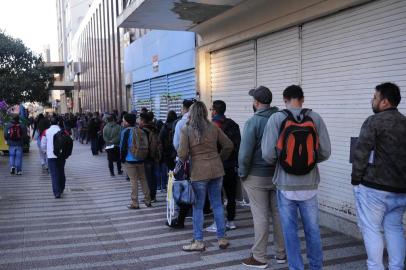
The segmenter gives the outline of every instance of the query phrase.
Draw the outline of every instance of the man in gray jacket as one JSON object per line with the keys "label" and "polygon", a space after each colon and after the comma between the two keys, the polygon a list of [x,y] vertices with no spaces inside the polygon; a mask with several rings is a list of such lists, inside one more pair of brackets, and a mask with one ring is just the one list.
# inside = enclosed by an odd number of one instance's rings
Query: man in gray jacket
{"label": "man in gray jacket", "polygon": [[[262,139],[262,157],[268,163],[276,166],[273,182],[277,188],[278,206],[280,214],[288,260],[289,269],[302,270],[304,266],[301,254],[301,244],[298,236],[297,211],[299,210],[304,229],[306,242],[307,254],[309,265],[311,270],[322,269],[323,256],[322,255],[322,246],[318,221],[318,211],[317,190],[320,179],[317,163],[321,162],[329,158],[331,151],[331,146],[327,128],[321,117],[316,113],[310,110],[303,111],[302,107],[304,100],[303,92],[300,86],[295,85],[291,85],[284,90],[283,97],[287,110],[273,114],[269,119],[264,131]],[[296,148],[292,149],[292,143],[295,147],[298,140],[294,140],[281,149],[291,148],[287,151],[289,159],[288,163],[293,164],[298,160],[303,157],[310,163],[314,161],[312,166],[305,172],[286,171],[287,167],[282,165],[285,160],[285,155],[281,159],[280,138],[280,132],[283,137],[283,130],[287,131],[286,126],[288,116],[292,125],[297,125],[306,120],[308,125],[314,127],[313,133],[309,131],[308,135],[313,134],[314,144],[310,144],[311,148],[304,144]],[[299,155],[306,153],[305,157]],[[303,142],[308,142],[307,137]],[[318,151],[312,151],[313,147]],[[298,128],[305,133],[304,129]],[[292,137],[297,135],[291,133]],[[294,151],[299,149],[299,153]],[[287,141],[290,138],[285,137]]]}
{"label": "man in gray jacket", "polygon": [[352,183],[354,187],[355,201],[357,210],[358,224],[362,234],[368,257],[367,264],[369,270],[384,270],[383,260],[384,236],[386,241],[389,258],[389,270],[404,270],[404,265],[406,249],[402,219],[406,209],[406,117],[398,111],[397,107],[401,100],[400,90],[398,86],[392,83],[384,83],[377,86],[371,103],[374,114],[366,119],[362,126],[357,144],[354,151],[354,158],[352,170]]}
{"label": "man in gray jacket", "polygon": [[261,144],[262,135],[266,124],[270,116],[279,110],[277,107],[269,107],[272,100],[272,92],[266,87],[260,86],[249,91],[249,95],[253,97],[253,102],[254,116],[249,119],[245,124],[241,141],[238,158],[239,170],[239,175],[242,180],[250,201],[250,206],[253,217],[255,238],[251,256],[243,261],[243,265],[259,268],[267,268],[267,251],[269,231],[269,214],[271,211],[274,230],[274,241],[277,253],[276,256],[277,263],[286,263],[286,257],[281,227],[279,214],[276,201],[276,189],[271,180],[276,166],[267,163],[262,159]]}

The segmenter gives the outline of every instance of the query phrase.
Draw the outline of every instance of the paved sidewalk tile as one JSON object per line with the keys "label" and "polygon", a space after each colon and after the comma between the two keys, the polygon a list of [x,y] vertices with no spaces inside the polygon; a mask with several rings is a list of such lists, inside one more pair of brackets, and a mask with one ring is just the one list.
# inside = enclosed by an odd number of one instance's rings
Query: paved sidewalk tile
{"label": "paved sidewalk tile", "polygon": [[[253,239],[253,228],[250,208],[238,207],[236,222],[238,229],[227,233],[231,244],[228,250],[218,250],[215,234],[204,233],[208,251],[201,253],[184,253],[180,247],[192,239],[192,228],[191,219],[187,219],[186,228],[182,230],[174,230],[165,226],[166,214],[165,194],[158,191],[158,201],[153,208],[147,208],[141,203],[141,210],[128,210],[126,206],[130,200],[130,183],[122,176],[111,177],[108,171],[106,153],[92,157],[89,145],[83,145],[75,142],[73,155],[67,160],[66,167],[67,184],[62,199],[55,200],[52,193],[50,176],[40,168],[37,145],[32,144],[30,153],[24,155],[23,176],[10,176],[7,166],[8,156],[0,156],[0,269],[56,269],[95,269],[99,270],[122,269],[197,269],[248,269],[241,265],[241,260],[249,255]],[[366,269],[365,264],[366,255],[361,241],[324,228],[322,230],[325,270],[342,269]],[[287,264],[277,265],[274,260],[270,260],[270,269],[287,269]],[[302,252],[305,259],[305,241],[301,229]],[[270,237],[268,254],[273,255],[272,238]],[[205,226],[213,222],[211,217],[205,221]]]}

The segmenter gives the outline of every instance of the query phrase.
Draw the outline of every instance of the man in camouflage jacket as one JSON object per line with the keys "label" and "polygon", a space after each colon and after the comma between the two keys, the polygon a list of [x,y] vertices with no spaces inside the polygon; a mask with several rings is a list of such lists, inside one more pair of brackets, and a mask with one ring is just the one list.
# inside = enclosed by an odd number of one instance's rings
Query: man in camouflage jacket
{"label": "man in camouflage jacket", "polygon": [[384,270],[383,255],[384,244],[382,230],[384,231],[389,257],[389,269],[404,269],[405,251],[405,239],[403,230],[402,219],[406,209],[406,117],[398,111],[397,107],[401,100],[400,89],[394,83],[384,83],[376,86],[374,97],[371,102],[375,114],[367,118],[362,126],[358,141],[354,151],[354,158],[352,170],[352,183],[354,187],[355,200],[358,217],[358,224],[362,233],[368,257],[367,264],[369,270]]}

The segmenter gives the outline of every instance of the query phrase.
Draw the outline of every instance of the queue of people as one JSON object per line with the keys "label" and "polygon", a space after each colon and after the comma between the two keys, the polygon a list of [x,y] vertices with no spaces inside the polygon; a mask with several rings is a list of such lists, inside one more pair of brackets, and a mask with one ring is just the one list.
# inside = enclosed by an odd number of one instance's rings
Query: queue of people
{"label": "queue of people", "polygon": [[[283,90],[284,109],[272,106],[273,94],[266,86],[260,86],[247,92],[252,97],[253,115],[246,122],[241,136],[239,126],[231,119],[226,117],[226,101],[216,100],[210,105],[211,116],[204,102],[188,99],[182,102],[182,115],[178,116],[174,111],[169,111],[165,123],[155,119],[153,112],[143,108],[140,112],[122,113],[119,117],[117,112],[102,114],[97,113],[59,118],[39,115],[34,127],[34,136],[42,150],[40,155],[41,167],[50,169],[55,198],[61,198],[65,184],[64,169],[65,162],[53,153],[52,137],[62,130],[82,143],[90,141],[92,154],[97,155],[106,149],[108,166],[111,176],[115,176],[114,163],[117,163],[117,174],[126,173],[131,183],[131,202],[127,207],[132,210],[139,209],[138,186],[142,188],[144,205],[151,208],[156,200],[157,189],[166,190],[168,170],[174,170],[179,179],[186,178],[190,180],[195,196],[193,206],[178,204],[176,218],[166,225],[174,229],[184,229],[185,218],[191,211],[193,219],[193,241],[181,248],[186,252],[204,251],[206,246],[203,240],[205,213],[211,210],[215,221],[205,231],[216,233],[219,249],[226,249],[231,244],[227,239],[225,231],[235,229],[237,184],[240,180],[248,196],[254,227],[254,237],[251,253],[241,262],[248,267],[268,268],[268,244],[270,220],[272,220],[276,262],[282,264],[287,262],[290,270],[304,269],[300,240],[298,234],[299,222],[298,213],[303,226],[309,269],[323,269],[323,250],[319,224],[318,187],[321,180],[318,166],[331,156],[331,142],[326,124],[318,113],[304,106],[305,96],[301,86],[292,85]],[[369,270],[383,270],[383,250],[386,242],[389,258],[389,270],[403,270],[406,250],[402,221],[406,208],[406,118],[396,109],[401,99],[399,87],[392,83],[384,83],[376,86],[372,102],[373,115],[364,122],[354,152],[352,178],[359,225],[368,255],[367,264]],[[20,140],[15,140],[13,130],[18,121],[15,117],[5,134],[12,150],[10,157],[10,173],[21,174],[21,161],[19,157]],[[228,203],[224,209],[222,202],[226,199]]]}

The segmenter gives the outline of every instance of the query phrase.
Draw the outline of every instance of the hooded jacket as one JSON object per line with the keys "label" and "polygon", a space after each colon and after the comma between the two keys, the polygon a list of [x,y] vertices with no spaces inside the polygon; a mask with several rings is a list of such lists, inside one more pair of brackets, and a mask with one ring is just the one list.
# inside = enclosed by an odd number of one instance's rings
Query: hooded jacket
{"label": "hooded jacket", "polygon": [[239,174],[240,177],[245,178],[249,175],[264,177],[274,175],[275,165],[268,164],[262,157],[261,142],[263,133],[269,117],[274,113],[278,111],[278,107],[269,107],[271,108],[260,109],[245,123],[238,156]]}

